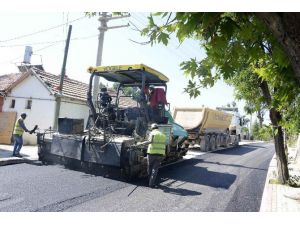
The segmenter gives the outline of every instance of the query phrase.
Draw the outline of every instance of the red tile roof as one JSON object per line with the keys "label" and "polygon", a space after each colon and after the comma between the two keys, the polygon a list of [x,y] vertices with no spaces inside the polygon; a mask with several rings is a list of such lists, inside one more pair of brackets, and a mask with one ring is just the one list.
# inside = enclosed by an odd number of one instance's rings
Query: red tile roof
{"label": "red tile roof", "polygon": [[15,82],[21,77],[22,73],[11,73],[13,74],[9,74],[0,76],[0,91],[5,91]]}
{"label": "red tile roof", "polygon": [[[65,96],[84,101],[88,100],[87,99],[88,84],[72,79],[71,79],[66,76],[64,79],[63,88],[63,95]],[[31,68],[34,72],[36,76],[38,76],[51,91],[55,93],[59,93],[58,89],[60,81],[60,76],[52,74],[36,68]],[[17,73],[13,74],[9,74],[0,76],[0,91],[5,91],[22,77],[24,78],[24,73]],[[120,97],[119,107],[137,107],[137,102],[129,97]],[[109,89],[108,91],[111,96],[116,96],[116,91]],[[115,98],[113,98],[113,103],[115,102]]]}
{"label": "red tile roof", "polygon": [[[63,95],[66,96],[85,101],[87,100],[88,84],[66,77],[64,78],[63,89]],[[38,76],[43,80],[45,84],[49,86],[53,92],[58,93],[58,88],[60,80],[60,76],[54,75],[38,69],[34,68],[33,69]],[[137,102],[131,98],[129,97],[121,97],[119,103],[119,107],[135,107],[137,106]],[[113,103],[115,102],[115,98],[112,96],[116,96],[116,91],[109,89],[108,92],[113,98]]]}
{"label": "red tile roof", "polygon": [[[63,88],[63,95],[69,97],[81,100],[86,100],[87,98],[88,84],[72,79],[71,79],[66,76],[64,79]],[[32,68],[36,75],[40,77],[45,84],[55,93],[59,93],[58,87],[59,87],[60,80],[60,76],[49,73],[35,68]]]}

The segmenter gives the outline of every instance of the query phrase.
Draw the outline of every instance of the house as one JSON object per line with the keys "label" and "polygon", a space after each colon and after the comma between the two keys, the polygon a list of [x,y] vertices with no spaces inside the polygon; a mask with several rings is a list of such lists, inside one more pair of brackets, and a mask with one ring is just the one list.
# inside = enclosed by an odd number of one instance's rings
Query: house
{"label": "house", "polygon": [[[17,116],[18,118],[23,111],[28,115],[25,121],[25,123],[28,129],[32,129],[36,123],[42,131],[43,130],[54,126],[55,120],[56,100],[59,95],[58,87],[61,77],[44,71],[43,68],[38,68],[33,66],[27,69],[21,68],[19,73],[14,73],[0,76],[0,112],[17,112]],[[88,84],[66,77],[65,76],[64,80],[59,117],[64,117],[80,119],[84,119],[84,124],[86,125],[89,114],[89,108],[87,105],[87,98]],[[36,144],[36,136],[25,133],[24,136],[24,144]],[[129,98],[128,98],[119,103],[125,107],[134,105],[137,106],[136,102]],[[111,89],[110,91],[110,95],[117,95]]]}

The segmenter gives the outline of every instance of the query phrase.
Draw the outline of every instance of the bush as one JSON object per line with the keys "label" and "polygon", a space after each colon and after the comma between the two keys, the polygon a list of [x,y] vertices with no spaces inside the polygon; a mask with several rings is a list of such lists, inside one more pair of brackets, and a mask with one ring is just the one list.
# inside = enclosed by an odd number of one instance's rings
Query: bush
{"label": "bush", "polygon": [[269,141],[273,138],[272,127],[270,126],[264,125],[262,126],[264,127],[260,128],[258,123],[256,123],[258,122],[254,123],[253,128],[253,133],[254,139],[258,140]]}

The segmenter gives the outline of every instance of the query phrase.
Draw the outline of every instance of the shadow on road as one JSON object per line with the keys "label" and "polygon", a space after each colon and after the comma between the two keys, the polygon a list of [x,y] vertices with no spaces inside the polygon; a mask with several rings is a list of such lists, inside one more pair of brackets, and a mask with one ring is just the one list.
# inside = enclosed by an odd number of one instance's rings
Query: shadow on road
{"label": "shadow on road", "polygon": [[250,167],[236,164],[229,164],[217,162],[210,161],[204,160],[203,163],[218,165],[222,166],[226,166],[235,167],[249,169],[258,170],[267,171],[266,167],[265,169],[263,168]]}
{"label": "shadow on road", "polygon": [[266,148],[262,146],[248,145],[243,145],[241,146],[235,147],[228,149],[224,149],[212,152],[211,154],[215,154],[230,155],[243,155],[251,152],[261,148]]}
{"label": "shadow on road", "polygon": [[216,188],[220,188],[227,189],[233,184],[236,179],[236,175],[225,173],[206,170],[208,169],[204,167],[198,166],[196,165],[198,164],[206,162],[201,159],[190,159],[179,163],[165,167],[160,170],[160,177],[164,180],[174,180],[184,182],[191,183],[208,186]]}
{"label": "shadow on road", "polygon": [[200,195],[203,193],[199,192],[190,190],[182,188],[175,188],[163,185],[159,185],[158,188],[162,190],[163,192],[177,195],[184,196],[193,196]]}
{"label": "shadow on road", "polygon": [[[173,185],[170,185],[170,182],[174,181],[178,181],[182,183],[191,183],[208,186],[216,188],[220,188],[227,189],[233,184],[236,179],[236,175],[226,173],[211,171],[207,170],[207,168],[200,164],[207,163],[202,159],[190,159],[184,161],[161,168],[159,172],[160,184],[159,189],[161,189],[165,192],[171,193],[184,196],[189,195],[199,195],[202,193],[193,191],[187,189],[179,188]],[[88,178],[92,176],[102,176],[106,178],[126,182],[124,178],[121,176],[119,168],[110,167],[102,166],[97,166],[90,168],[86,168],[83,171],[80,165],[72,164],[72,166],[67,166],[68,170],[69,169],[75,170],[79,172],[84,172],[82,175],[83,178]],[[141,186],[148,187],[148,182],[147,178],[142,178],[129,182],[132,184],[137,186]],[[169,181],[169,184],[165,184]]]}
{"label": "shadow on road", "polygon": [[[177,186],[171,186],[171,183],[170,182],[166,184],[165,182],[169,180],[169,178],[163,178],[162,176],[158,176],[158,184],[155,189],[159,189],[166,193],[175,194],[175,195],[184,196],[193,196],[200,195],[203,193],[196,191],[190,190],[183,188],[178,188],[178,184]],[[135,181],[131,183],[137,186],[127,195],[129,196],[139,187],[148,187],[148,181],[145,177],[144,179],[140,179]]]}

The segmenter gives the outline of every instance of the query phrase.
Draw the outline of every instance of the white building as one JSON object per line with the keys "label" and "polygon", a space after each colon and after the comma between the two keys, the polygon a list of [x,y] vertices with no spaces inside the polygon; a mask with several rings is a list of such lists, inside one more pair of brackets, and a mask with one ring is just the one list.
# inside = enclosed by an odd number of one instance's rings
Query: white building
{"label": "white building", "polygon": [[[59,93],[58,88],[60,80],[60,76],[54,75],[33,67],[24,72],[0,76],[0,112],[17,112],[17,116],[18,118],[23,111],[28,115],[24,123],[28,129],[32,129],[36,124],[43,130],[54,126],[55,120],[56,100]],[[65,77],[64,82],[59,117],[64,117],[80,119],[84,119],[85,126],[89,115],[89,109],[86,100],[88,85],[84,83]],[[36,136],[24,132],[24,144],[36,144]]]}

